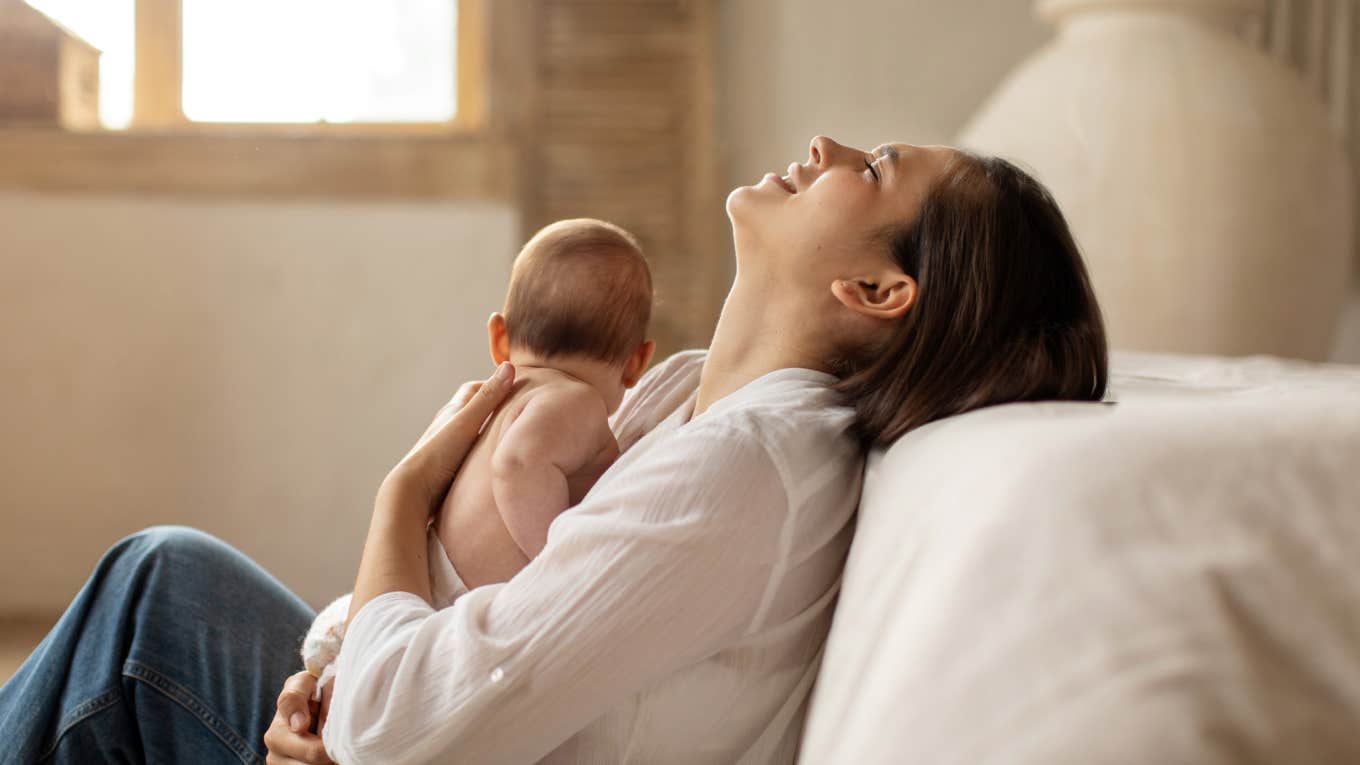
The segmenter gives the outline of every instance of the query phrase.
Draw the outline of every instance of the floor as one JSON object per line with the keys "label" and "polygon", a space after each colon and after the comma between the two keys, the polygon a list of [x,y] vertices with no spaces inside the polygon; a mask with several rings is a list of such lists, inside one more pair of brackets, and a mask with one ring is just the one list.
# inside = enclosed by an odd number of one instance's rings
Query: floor
{"label": "floor", "polygon": [[54,622],[50,620],[26,620],[20,621],[0,620],[0,685],[8,681],[46,634]]}

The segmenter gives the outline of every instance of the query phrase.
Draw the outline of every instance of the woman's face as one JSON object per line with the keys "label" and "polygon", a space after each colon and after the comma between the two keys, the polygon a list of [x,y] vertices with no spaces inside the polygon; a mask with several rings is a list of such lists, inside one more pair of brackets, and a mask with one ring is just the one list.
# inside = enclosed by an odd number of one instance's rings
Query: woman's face
{"label": "woman's face", "polygon": [[785,176],[769,173],[756,185],[737,188],[728,196],[727,209],[732,222],[739,258],[775,259],[780,271],[797,273],[821,281],[846,277],[846,270],[872,265],[865,260],[886,259],[884,248],[865,247],[874,234],[889,226],[908,224],[916,219],[926,193],[945,170],[955,151],[946,146],[917,146],[901,143],[883,144],[871,152],[844,146],[820,135],[812,140],[806,164],[790,163]]}

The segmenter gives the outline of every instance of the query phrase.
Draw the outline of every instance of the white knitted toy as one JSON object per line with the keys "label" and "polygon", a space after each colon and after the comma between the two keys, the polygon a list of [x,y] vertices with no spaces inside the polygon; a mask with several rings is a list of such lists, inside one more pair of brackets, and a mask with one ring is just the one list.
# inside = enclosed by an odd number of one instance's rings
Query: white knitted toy
{"label": "white knitted toy", "polygon": [[319,679],[312,699],[319,700],[323,689],[335,675],[334,662],[339,653],[343,639],[351,600],[351,594],[346,594],[336,599],[319,613],[304,639],[301,648],[301,654],[306,670]]}

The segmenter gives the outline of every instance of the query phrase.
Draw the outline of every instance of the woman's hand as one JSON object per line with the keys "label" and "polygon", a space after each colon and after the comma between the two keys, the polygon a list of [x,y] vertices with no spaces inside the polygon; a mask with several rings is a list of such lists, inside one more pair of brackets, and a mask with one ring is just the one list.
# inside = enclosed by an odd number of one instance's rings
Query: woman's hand
{"label": "woman's hand", "polygon": [[267,765],[335,765],[325,749],[319,734],[324,721],[322,716],[314,734],[311,730],[312,721],[318,719],[318,714],[327,707],[328,698],[324,696],[321,703],[311,700],[317,679],[305,670],[288,677],[277,701],[277,711],[263,739],[268,750]]}
{"label": "woman's hand", "polygon": [[512,365],[507,362],[499,365],[494,375],[484,383],[470,382],[464,383],[446,405],[441,408],[430,425],[411,450],[389,473],[379,490],[415,497],[432,511],[441,503],[465,457],[475,441],[483,425],[512,389],[515,371]]}

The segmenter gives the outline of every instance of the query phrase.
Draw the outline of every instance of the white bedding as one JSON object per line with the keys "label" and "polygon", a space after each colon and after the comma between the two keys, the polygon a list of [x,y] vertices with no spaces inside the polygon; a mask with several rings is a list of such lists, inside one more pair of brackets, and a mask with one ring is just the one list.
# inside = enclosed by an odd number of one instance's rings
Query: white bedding
{"label": "white bedding", "polygon": [[1014,404],[982,410],[922,427],[870,459],[856,533],[803,740],[802,763],[1360,763],[1360,366],[1324,365],[1262,357],[1236,359],[1123,352],[1112,357],[1111,404]]}

